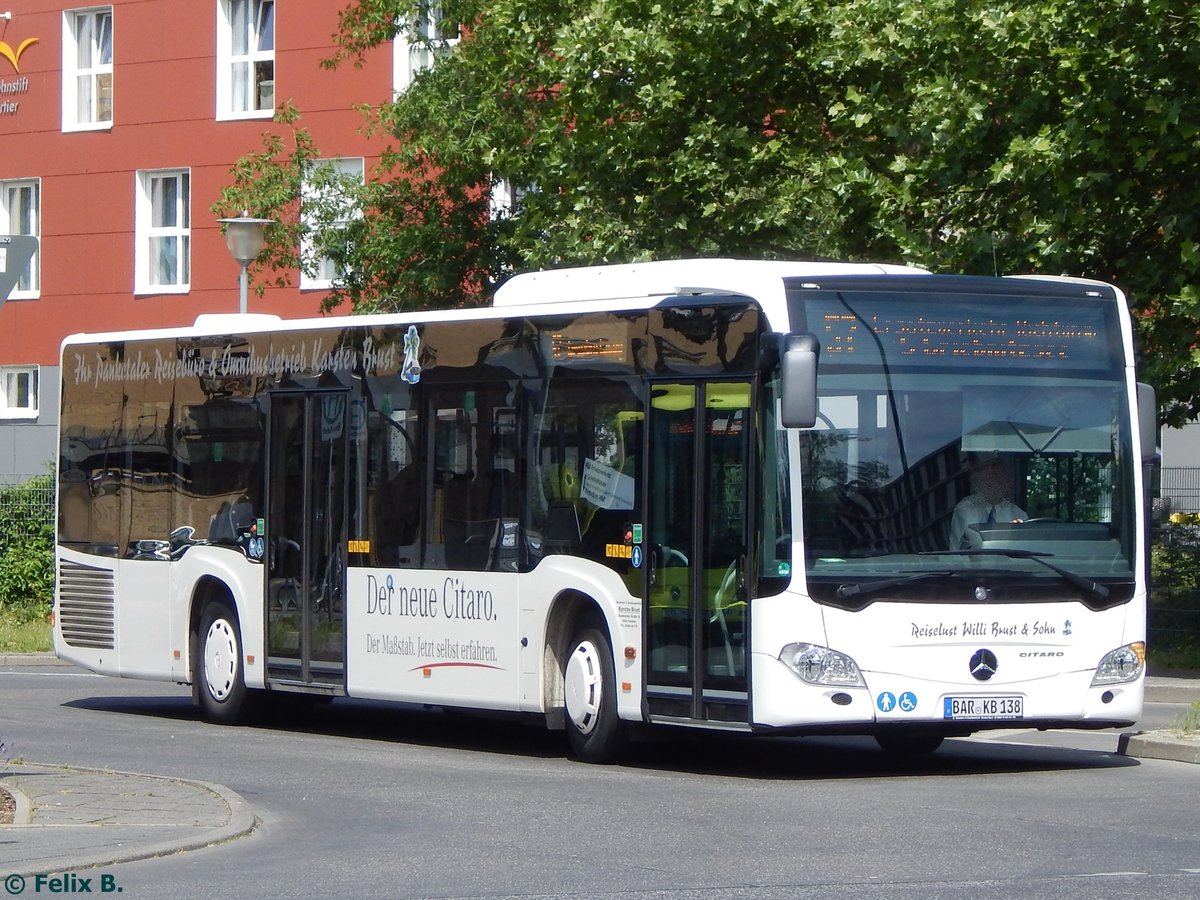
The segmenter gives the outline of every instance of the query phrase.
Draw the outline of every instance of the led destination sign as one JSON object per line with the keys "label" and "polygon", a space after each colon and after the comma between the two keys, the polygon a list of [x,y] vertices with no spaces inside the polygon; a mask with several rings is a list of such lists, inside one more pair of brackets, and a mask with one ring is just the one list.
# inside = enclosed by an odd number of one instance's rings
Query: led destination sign
{"label": "led destination sign", "polygon": [[890,365],[921,368],[955,364],[961,361],[1016,368],[1045,365],[1074,370],[1107,370],[1113,357],[1112,332],[1103,307],[1056,303],[1045,298],[999,298],[984,305],[971,298],[948,296],[892,297],[854,294],[805,299],[806,327],[820,340],[822,365],[877,365],[882,350]]}

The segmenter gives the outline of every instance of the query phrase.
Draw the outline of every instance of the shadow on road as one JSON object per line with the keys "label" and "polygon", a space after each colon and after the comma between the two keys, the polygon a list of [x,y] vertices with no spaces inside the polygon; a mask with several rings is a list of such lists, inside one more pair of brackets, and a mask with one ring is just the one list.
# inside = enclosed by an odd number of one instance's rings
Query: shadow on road
{"label": "shadow on road", "polygon": [[[755,737],[661,727],[639,733],[622,765],[626,767],[736,778],[783,780],[849,779],[906,776],[966,776],[987,774],[1124,768],[1139,765],[1136,760],[1113,753],[1053,746],[949,739],[934,754],[912,757],[884,753],[870,737]],[[355,740],[388,742],[408,746],[522,756],[537,759],[567,758],[569,754],[564,733],[546,731],[541,718],[478,714],[401,704],[343,699],[306,708],[287,697],[273,707],[256,723],[245,727],[257,730],[342,737]],[[200,727],[216,729],[232,727],[206,724],[188,697],[128,696],[82,698],[65,703],[65,707],[98,712],[194,722]]]}

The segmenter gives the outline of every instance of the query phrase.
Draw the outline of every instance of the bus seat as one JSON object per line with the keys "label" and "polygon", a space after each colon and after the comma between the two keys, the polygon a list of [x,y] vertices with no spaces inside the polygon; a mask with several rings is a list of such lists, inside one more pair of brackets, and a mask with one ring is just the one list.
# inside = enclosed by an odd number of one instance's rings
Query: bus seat
{"label": "bus seat", "polygon": [[492,568],[492,555],[498,541],[499,519],[488,518],[475,520],[447,519],[445,523],[445,555],[446,563],[449,568],[473,571],[485,571]]}
{"label": "bus seat", "polygon": [[549,503],[543,544],[545,553],[575,554],[581,545],[581,534],[577,508],[573,502],[562,500],[556,500]]}
{"label": "bus seat", "polygon": [[253,506],[248,498],[243,497],[231,503],[227,501],[223,502],[216,513],[210,518],[209,539],[210,543],[236,543],[243,532],[247,531],[254,520]]}

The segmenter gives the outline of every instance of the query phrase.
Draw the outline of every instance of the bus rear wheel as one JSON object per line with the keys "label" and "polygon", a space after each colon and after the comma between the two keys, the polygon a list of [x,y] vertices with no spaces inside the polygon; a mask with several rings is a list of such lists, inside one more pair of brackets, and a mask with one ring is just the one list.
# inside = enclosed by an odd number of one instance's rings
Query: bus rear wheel
{"label": "bus rear wheel", "polygon": [[616,713],[616,687],[611,645],[605,633],[592,624],[578,629],[569,645],[570,651],[564,664],[564,684],[567,732],[574,755],[583,762],[604,763],[617,761],[624,752],[626,744],[626,729]]}
{"label": "bus rear wheel", "polygon": [[209,720],[222,724],[233,724],[243,720],[248,711],[247,692],[243,676],[240,632],[236,617],[224,602],[210,602],[205,608],[200,624],[198,664],[195,671],[201,707]]}

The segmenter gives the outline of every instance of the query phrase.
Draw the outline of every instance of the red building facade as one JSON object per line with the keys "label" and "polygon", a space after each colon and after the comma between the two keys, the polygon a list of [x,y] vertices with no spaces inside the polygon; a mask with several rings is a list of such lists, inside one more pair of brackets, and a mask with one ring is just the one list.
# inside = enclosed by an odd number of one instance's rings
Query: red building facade
{"label": "red building facade", "polygon": [[[239,267],[226,248],[216,216],[210,212],[238,157],[261,149],[263,132],[289,130],[271,121],[278,105],[291,99],[323,155],[355,173],[369,172],[380,148],[360,134],[362,119],[353,104],[383,101],[407,81],[411,64],[405,48],[379,48],[358,67],[321,68],[321,61],[333,54],[339,4],[321,0],[114,0],[104,5],[72,6],[45,0],[15,0],[0,13],[0,234],[35,234],[41,249],[0,311],[0,484],[41,472],[54,452],[59,342],[67,333],[175,326],[191,323],[200,313],[237,312]],[[262,298],[250,294],[249,311],[291,317],[316,315],[329,282],[294,275],[291,288],[269,288]]]}

